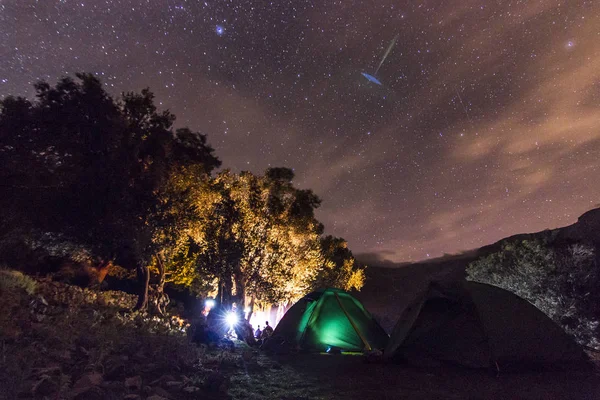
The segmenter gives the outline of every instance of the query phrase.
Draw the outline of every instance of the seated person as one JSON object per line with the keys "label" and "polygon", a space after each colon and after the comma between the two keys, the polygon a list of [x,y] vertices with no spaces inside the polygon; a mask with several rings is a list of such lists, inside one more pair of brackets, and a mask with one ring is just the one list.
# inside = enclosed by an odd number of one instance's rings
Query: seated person
{"label": "seated person", "polygon": [[270,326],[268,321],[266,321],[266,325],[262,332],[261,338],[264,339],[269,338],[273,333],[273,328]]}

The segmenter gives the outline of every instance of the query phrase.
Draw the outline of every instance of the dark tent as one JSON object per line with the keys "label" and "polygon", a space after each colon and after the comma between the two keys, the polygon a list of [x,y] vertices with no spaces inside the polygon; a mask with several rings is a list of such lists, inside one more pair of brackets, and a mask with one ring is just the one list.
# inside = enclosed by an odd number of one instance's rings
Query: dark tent
{"label": "dark tent", "polygon": [[358,300],[343,290],[329,288],[310,293],[299,301],[288,310],[279,323],[274,331],[273,338],[289,345],[310,351],[327,351],[331,348],[336,348],[342,351],[359,351],[384,348],[389,337]]}
{"label": "dark tent", "polygon": [[582,349],[557,325],[542,312],[527,301],[503,289],[489,285],[467,281],[453,284],[432,283],[402,314],[394,329],[384,353],[384,357],[396,361],[405,361],[418,365],[437,365],[445,361],[470,367],[483,368],[487,367],[515,369],[536,366],[585,364],[586,356]]}

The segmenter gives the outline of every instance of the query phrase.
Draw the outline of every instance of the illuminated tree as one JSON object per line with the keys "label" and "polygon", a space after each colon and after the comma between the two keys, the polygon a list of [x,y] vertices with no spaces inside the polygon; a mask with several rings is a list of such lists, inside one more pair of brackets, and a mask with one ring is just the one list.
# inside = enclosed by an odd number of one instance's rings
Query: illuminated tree
{"label": "illuminated tree", "polygon": [[206,195],[205,207],[201,210],[197,231],[191,236],[197,244],[197,266],[200,274],[218,281],[219,299],[227,305],[234,302],[243,308],[248,297],[251,307],[257,302],[270,304],[301,297],[309,288],[323,262],[319,240],[323,226],[314,218],[314,210],[321,202],[312,192],[294,188],[292,184],[293,172],[286,168],[268,169],[264,176],[256,176],[247,172],[237,175],[227,171],[220,174],[211,182],[211,194]]}
{"label": "illuminated tree", "polygon": [[167,281],[203,294],[216,287],[223,303],[270,304],[296,300],[318,284],[348,288],[360,288],[363,277],[350,252],[340,250],[341,242],[323,247],[329,239],[321,242],[323,227],[313,215],[321,200],[311,191],[294,188],[294,172],[286,168],[270,168],[263,176],[225,171],[212,179],[209,173],[220,164],[204,136],[186,128],[173,130],[174,115],[157,111],[152,92],[124,93],[117,102],[105,92],[100,81],[90,74],[78,74],[77,81],[64,77],[53,87],[43,82],[36,84],[37,100],[33,102],[20,98],[7,97],[0,104],[0,179],[7,195],[0,197],[0,215],[5,223],[0,228],[0,242],[18,231],[29,236],[51,232],[80,245],[93,254],[137,272],[142,285],[137,309],[146,307],[151,269],[159,275],[155,290],[160,296]]}
{"label": "illuminated tree", "polygon": [[352,253],[348,248],[347,243],[344,239],[331,236],[326,236],[321,241],[321,246],[325,262],[324,266],[319,272],[314,284],[315,288],[324,287],[331,287],[340,288],[348,291],[361,289],[365,281],[364,267],[360,267],[357,263]]}

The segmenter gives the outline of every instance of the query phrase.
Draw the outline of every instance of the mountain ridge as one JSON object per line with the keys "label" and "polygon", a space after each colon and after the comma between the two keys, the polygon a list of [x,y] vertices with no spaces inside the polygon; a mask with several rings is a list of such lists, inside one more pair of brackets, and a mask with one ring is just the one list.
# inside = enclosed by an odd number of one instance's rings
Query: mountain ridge
{"label": "mountain ridge", "polygon": [[427,285],[434,280],[450,281],[465,279],[465,269],[471,262],[501,250],[504,243],[517,242],[525,240],[545,239],[554,244],[565,243],[583,243],[593,246],[596,250],[596,258],[600,260],[598,249],[600,248],[600,208],[594,208],[582,214],[575,223],[566,226],[553,229],[547,229],[532,233],[523,233],[512,235],[485,246],[455,254],[449,254],[433,259],[416,262],[397,263],[387,260],[381,260],[379,265],[371,263],[375,254],[360,254],[356,256],[357,260],[368,265],[366,272],[366,281],[364,286],[357,296],[380,320],[385,329],[390,331],[401,312],[418,293],[426,289]]}

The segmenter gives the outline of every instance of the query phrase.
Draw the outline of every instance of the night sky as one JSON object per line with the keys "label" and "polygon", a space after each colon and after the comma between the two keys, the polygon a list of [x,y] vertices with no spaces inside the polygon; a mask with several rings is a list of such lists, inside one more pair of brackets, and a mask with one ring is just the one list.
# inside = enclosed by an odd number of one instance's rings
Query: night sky
{"label": "night sky", "polygon": [[[353,253],[368,253],[395,262],[424,259],[478,247],[516,233],[531,232],[574,223],[579,215],[600,203],[599,167],[600,141],[600,4],[589,1],[315,1],[293,0],[254,1],[116,0],[0,0],[0,95],[33,95],[32,83],[42,78],[53,84],[61,76],[81,71],[97,73],[112,94],[150,87],[160,105],[178,115],[177,125],[204,132],[227,168],[261,173],[270,166],[286,166],[295,169],[297,186],[312,189],[324,200],[317,216],[325,224],[327,233],[346,238]],[[382,86],[367,81],[360,72],[373,73],[396,34],[399,39],[376,75]]]}

